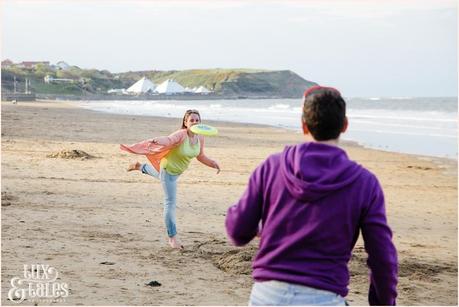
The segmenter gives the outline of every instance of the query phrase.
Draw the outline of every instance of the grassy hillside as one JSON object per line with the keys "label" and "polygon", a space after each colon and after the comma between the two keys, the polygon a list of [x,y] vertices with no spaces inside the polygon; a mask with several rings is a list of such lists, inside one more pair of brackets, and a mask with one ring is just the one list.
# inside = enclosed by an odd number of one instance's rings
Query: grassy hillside
{"label": "grassy hillside", "polygon": [[222,83],[236,79],[240,74],[247,73],[254,73],[261,72],[261,70],[239,69],[192,69],[194,70],[172,71],[152,71],[130,72],[120,74],[121,79],[126,79],[137,80],[144,76],[152,80],[154,83],[159,84],[168,79],[173,79],[184,86],[192,88],[202,85],[209,89],[220,92]]}
{"label": "grassy hillside", "polygon": [[[13,91],[13,81],[14,75],[18,83],[18,90],[22,91],[24,87],[24,81],[27,77],[31,82],[31,89],[38,94],[70,94],[74,95],[95,94],[104,94],[111,88],[128,88],[139,79],[145,76],[157,84],[172,78],[185,87],[197,87],[202,85],[211,90],[217,95],[226,96],[238,96],[291,97],[300,97],[304,89],[315,84],[302,78],[293,72],[289,71],[274,71],[251,69],[198,69],[178,71],[140,71],[115,74],[105,70],[100,71],[95,69],[87,70],[74,66],[67,70],[55,70],[48,66],[40,65],[33,69],[20,68],[16,66],[6,68],[2,68],[2,90]],[[45,84],[44,79],[46,75],[56,78],[73,79],[72,83]]]}
{"label": "grassy hillside", "polygon": [[[109,71],[87,70],[81,69],[77,67],[72,67],[67,70],[55,70],[43,65],[39,65],[33,69],[20,68],[16,66],[6,68],[2,68],[2,91],[12,91],[14,88],[14,77],[16,77],[18,91],[23,91],[25,87],[25,78],[29,79],[32,91],[39,94],[62,94],[81,95],[89,93],[105,93],[108,89],[124,85],[118,80],[114,79],[113,75]],[[48,84],[43,81],[46,75],[56,78],[72,79],[73,83],[52,83]]]}

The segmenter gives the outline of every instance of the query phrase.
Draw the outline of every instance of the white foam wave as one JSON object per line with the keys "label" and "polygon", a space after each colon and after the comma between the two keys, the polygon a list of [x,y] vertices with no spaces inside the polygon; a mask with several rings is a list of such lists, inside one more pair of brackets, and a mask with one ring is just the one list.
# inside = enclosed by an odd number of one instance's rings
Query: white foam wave
{"label": "white foam wave", "polygon": [[[383,100],[376,109],[371,108],[363,108],[357,104],[356,109],[348,108],[348,114],[350,125],[347,133],[343,135],[344,139],[350,138],[362,144],[377,147],[383,146],[395,151],[409,152],[442,156],[455,154],[457,147],[457,112],[436,111],[417,109],[395,109],[391,106],[385,109]],[[203,120],[228,121],[232,122],[262,124],[288,128],[296,131],[300,130],[301,103],[296,100],[279,100],[279,104],[269,100],[246,100],[178,101],[168,100],[166,101],[88,101],[77,103],[82,107],[98,111],[121,114],[181,118],[186,109],[199,109]],[[422,144],[437,144],[432,146],[427,146]]]}
{"label": "white foam wave", "polygon": [[399,97],[395,96],[397,97],[389,97],[389,99],[394,100],[411,100],[415,97],[402,97],[404,96]]}
{"label": "white foam wave", "polygon": [[[420,117],[414,114],[410,115],[388,115],[380,114],[382,115],[372,114],[358,114],[349,112],[348,117],[355,119],[371,119],[384,120],[413,121],[431,121],[436,122],[434,121],[441,122],[457,122],[457,118],[453,118],[455,116],[447,113],[438,114],[437,112],[437,116],[430,114],[426,112],[423,113],[419,112]],[[450,118],[444,118],[448,116]]]}
{"label": "white foam wave", "polygon": [[431,137],[450,138],[454,139],[457,138],[457,135],[440,134],[434,133],[420,133],[416,132],[400,131],[380,130],[374,129],[376,130],[360,129],[353,129],[353,132],[357,132],[376,133],[384,134],[401,135],[407,135],[416,136]]}
{"label": "white foam wave", "polygon": [[271,110],[285,110],[290,108],[290,105],[284,104],[276,104],[274,105],[269,107],[268,109]]}
{"label": "white foam wave", "polygon": [[411,129],[424,130],[422,129],[431,130],[447,130],[454,131],[458,130],[454,127],[437,126],[429,125],[430,126],[422,125],[418,125],[402,123],[387,123],[379,122],[354,119],[351,123],[351,125],[361,125],[378,126],[392,128],[402,128],[406,129],[407,128]]}

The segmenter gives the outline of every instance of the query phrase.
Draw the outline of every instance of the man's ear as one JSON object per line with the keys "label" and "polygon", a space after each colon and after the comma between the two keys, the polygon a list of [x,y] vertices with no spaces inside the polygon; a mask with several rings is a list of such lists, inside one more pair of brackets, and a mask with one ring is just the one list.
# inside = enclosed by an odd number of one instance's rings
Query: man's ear
{"label": "man's ear", "polygon": [[343,128],[341,129],[341,133],[343,133],[347,130],[349,122],[348,124],[348,119],[349,118],[345,117],[343,125]]}
{"label": "man's ear", "polygon": [[308,135],[310,133],[308,128],[305,122],[302,120],[302,128],[304,135]]}

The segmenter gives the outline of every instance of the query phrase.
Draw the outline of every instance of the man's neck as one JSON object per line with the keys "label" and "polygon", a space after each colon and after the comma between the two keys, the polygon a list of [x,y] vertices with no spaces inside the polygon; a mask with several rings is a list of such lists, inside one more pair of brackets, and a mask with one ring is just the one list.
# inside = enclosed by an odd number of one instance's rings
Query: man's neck
{"label": "man's neck", "polygon": [[308,138],[308,141],[317,143],[330,145],[333,146],[339,146],[339,139],[335,139],[323,141],[318,141],[314,139],[311,137],[312,138]]}
{"label": "man's neck", "polygon": [[320,143],[336,146],[339,146],[339,144],[338,140],[334,139],[336,140],[319,141],[316,141]]}

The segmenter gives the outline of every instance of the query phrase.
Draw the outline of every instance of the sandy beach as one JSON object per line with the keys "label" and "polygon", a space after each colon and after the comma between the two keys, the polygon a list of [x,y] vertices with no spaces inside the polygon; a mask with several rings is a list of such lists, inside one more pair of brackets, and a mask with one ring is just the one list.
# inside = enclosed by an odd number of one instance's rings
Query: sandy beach
{"label": "sandy beach", "polygon": [[[220,174],[196,161],[179,179],[177,219],[179,236],[185,247],[184,251],[172,250],[167,246],[162,214],[162,190],[159,182],[138,172],[126,172],[127,165],[136,160],[146,162],[144,156],[135,156],[119,150],[119,143],[130,144],[151,137],[168,134],[179,128],[181,119],[103,114],[78,108],[68,102],[41,101],[25,103],[2,102],[1,138],[2,142],[2,217],[2,305],[18,305],[7,298],[11,278],[23,276],[23,264],[47,264],[57,269],[60,281],[68,284],[70,289],[65,301],[49,302],[26,300],[19,305],[152,305],[246,305],[252,284],[250,262],[256,250],[257,239],[245,248],[232,247],[227,241],[224,226],[226,209],[242,195],[252,170],[269,155],[282,150],[285,145],[303,142],[303,136],[291,131],[261,126],[214,122],[206,122],[219,128],[220,136],[206,139],[206,154],[219,161],[222,170]],[[378,176],[385,192],[387,213],[399,257],[398,305],[457,305],[457,161],[371,150],[348,143],[343,145],[351,158],[368,168]],[[367,305],[368,273],[363,245],[360,238],[352,260],[348,300],[351,305]],[[82,150],[90,157],[64,157],[58,155],[65,150]],[[162,284],[156,287],[146,286],[152,280]]]}

